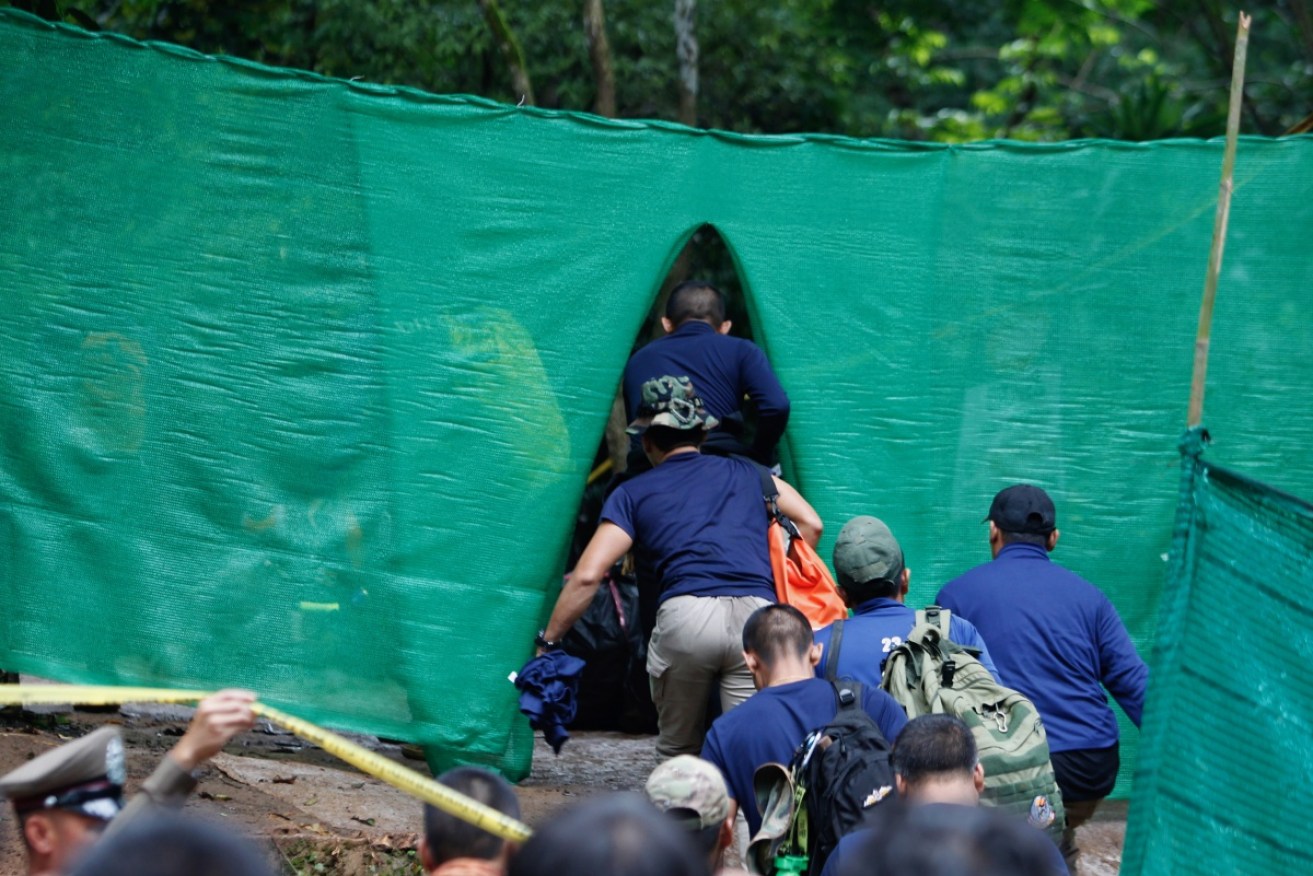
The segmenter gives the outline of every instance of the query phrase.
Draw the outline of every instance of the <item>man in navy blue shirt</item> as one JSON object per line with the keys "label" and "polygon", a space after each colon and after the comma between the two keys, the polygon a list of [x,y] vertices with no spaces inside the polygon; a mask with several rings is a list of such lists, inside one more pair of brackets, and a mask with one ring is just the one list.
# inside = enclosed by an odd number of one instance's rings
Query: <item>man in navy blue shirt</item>
{"label": "man in navy blue shirt", "polygon": [[[874,517],[860,516],[849,520],[840,532],[834,547],[833,560],[840,594],[853,612],[852,617],[817,631],[815,640],[822,648],[821,660],[816,669],[817,676],[831,678],[852,678],[867,685],[880,686],[883,664],[889,653],[900,645],[915,624],[916,612],[904,604],[910,583],[910,569],[906,566],[901,548],[886,524]],[[978,650],[980,663],[997,679],[998,673],[982,638],[970,622],[954,614],[949,619],[949,639],[957,644]],[[832,647],[835,629],[841,625],[839,647]]]}
{"label": "man in navy blue shirt", "polygon": [[[960,718],[946,714],[922,715],[910,721],[894,742],[891,758],[898,798],[903,805],[940,807],[945,824],[969,817],[968,810],[979,806],[980,795],[984,788],[984,772],[972,731]],[[820,876],[835,876],[850,872],[870,856],[862,853],[878,846],[882,836],[868,826],[844,836],[824,864]],[[1057,848],[1044,836],[1041,849],[1054,874],[1066,874],[1066,867]]]}
{"label": "man in navy blue shirt", "polygon": [[[776,604],[755,610],[743,628],[742,645],[747,664],[758,690],[746,702],[716,720],[707,734],[701,756],[718,767],[725,778],[736,807],[743,810],[751,836],[761,828],[761,814],[756,806],[753,778],[757,769],[767,763],[788,764],[796,748],[810,732],[832,721],[838,708],[838,697],[832,684],[816,677],[813,671],[821,650],[814,644],[810,624],[802,613],[791,606]],[[902,708],[881,688],[864,686],[862,706],[888,740],[894,740],[908,722]]]}
{"label": "man in navy blue shirt", "polygon": [[[688,375],[704,402],[708,411],[721,425],[708,439],[705,452],[743,452],[765,465],[772,465],[774,449],[786,427],[790,410],[790,401],[761,349],[749,340],[728,336],[732,323],[726,319],[725,297],[716,287],[704,281],[692,280],[678,285],[669,296],[662,324],[667,334],[639,349],[625,366],[622,384],[627,416],[631,420],[638,416],[644,382],[665,375]],[[744,448],[725,431],[727,421],[738,421],[745,395],[754,402],[757,414],[756,433],[751,448]]]}
{"label": "man in navy blue shirt", "polygon": [[[664,376],[644,383],[642,404],[630,429],[641,432],[643,447],[654,468],[619,485],[605,502],[598,528],[565,584],[546,628],[537,636],[539,651],[554,647],[591,603],[602,577],[630,548],[658,574],[661,594],[646,660],[658,717],[657,753],[665,757],[696,753],[702,748],[708,699],[718,687],[722,709],[727,712],[753,694],[753,678],[742,653],[740,635],[751,611],[776,600],[767,536],[768,521],[759,466],[747,459],[703,455],[698,451],[707,429],[716,425],[687,377]],[[805,539],[814,546],[822,531],[819,515],[791,486],[776,477],[780,509],[796,522]]]}
{"label": "man in navy blue shirt", "polygon": [[1025,694],[1035,705],[1045,723],[1055,774],[1068,816],[1063,848],[1071,872],[1076,873],[1075,829],[1092,816],[1099,801],[1112,792],[1119,766],[1119,728],[1104,691],[1110,692],[1138,728],[1149,674],[1110,600],[1090,582],[1052,562],[1048,555],[1058,543],[1055,508],[1049,496],[1038,487],[1021,483],[996,494],[987,517],[992,560],[947,583],[938,594],[938,603],[971,620],[991,645],[1002,683]]}

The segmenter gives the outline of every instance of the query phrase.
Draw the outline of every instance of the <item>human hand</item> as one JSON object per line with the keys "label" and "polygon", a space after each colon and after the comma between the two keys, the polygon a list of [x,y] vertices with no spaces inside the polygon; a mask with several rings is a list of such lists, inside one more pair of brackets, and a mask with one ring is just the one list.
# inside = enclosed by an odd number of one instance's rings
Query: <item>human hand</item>
{"label": "human hand", "polygon": [[170,756],[184,769],[190,771],[211,758],[236,736],[254,726],[255,716],[251,706],[256,699],[254,692],[238,689],[225,689],[201,701],[185,733],[171,751]]}

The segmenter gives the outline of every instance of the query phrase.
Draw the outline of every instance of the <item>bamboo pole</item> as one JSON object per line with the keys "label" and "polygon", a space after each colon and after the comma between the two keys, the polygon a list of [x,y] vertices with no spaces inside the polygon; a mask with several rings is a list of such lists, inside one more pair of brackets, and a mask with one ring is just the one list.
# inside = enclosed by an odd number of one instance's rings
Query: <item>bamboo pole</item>
{"label": "bamboo pole", "polygon": [[1201,425],[1213,310],[1222,262],[1233,186],[1233,174],[1243,92],[1246,58],[1251,18],[1242,11],[1239,18],[1230,95],[1226,140],[1219,192],[1219,197],[1195,345],[1193,375],[1187,424],[1190,429]]}

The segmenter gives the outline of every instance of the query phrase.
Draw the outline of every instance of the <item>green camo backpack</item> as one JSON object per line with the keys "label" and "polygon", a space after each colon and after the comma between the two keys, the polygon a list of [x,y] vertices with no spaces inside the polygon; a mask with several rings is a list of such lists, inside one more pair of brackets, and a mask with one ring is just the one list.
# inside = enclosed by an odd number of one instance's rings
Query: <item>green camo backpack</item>
{"label": "green camo backpack", "polygon": [[981,803],[1014,812],[1045,831],[1059,843],[1066,818],[1050,759],[1046,733],[1036,707],[1023,694],[999,684],[971,650],[949,639],[951,611],[935,606],[916,611],[915,625],[903,643],[891,651],[883,667],[882,686],[905,710],[910,718],[933,713],[946,713],[960,718],[971,728],[985,776]]}

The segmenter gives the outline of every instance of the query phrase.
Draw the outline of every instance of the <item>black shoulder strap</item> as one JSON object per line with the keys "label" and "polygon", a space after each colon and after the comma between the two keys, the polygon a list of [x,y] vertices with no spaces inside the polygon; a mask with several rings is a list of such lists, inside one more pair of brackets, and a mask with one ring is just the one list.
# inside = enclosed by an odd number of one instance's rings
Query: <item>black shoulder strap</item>
{"label": "black shoulder strap", "polygon": [[838,662],[845,622],[842,618],[834,622],[831,627],[831,639],[825,650],[824,677],[829,681],[834,682],[837,677]]}
{"label": "black shoulder strap", "polygon": [[761,481],[763,498],[767,502],[779,496],[778,488],[775,485],[773,477],[769,469],[754,463],[758,470]]}
{"label": "black shoulder strap", "polygon": [[831,684],[835,691],[837,701],[836,718],[843,712],[854,710],[863,711],[864,686],[858,681],[846,678],[841,680],[831,680]]}

